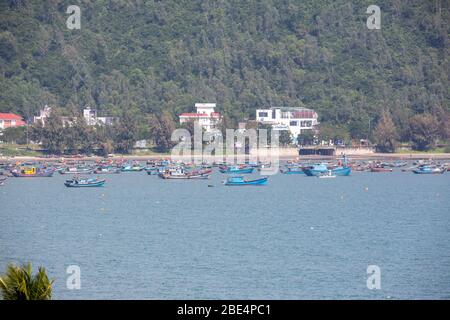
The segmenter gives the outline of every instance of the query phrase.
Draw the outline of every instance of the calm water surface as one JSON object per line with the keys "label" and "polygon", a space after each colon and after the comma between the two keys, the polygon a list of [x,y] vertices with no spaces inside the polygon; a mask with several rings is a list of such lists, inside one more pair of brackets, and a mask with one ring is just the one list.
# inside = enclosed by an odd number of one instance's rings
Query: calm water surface
{"label": "calm water surface", "polygon": [[[399,172],[389,173],[354,173],[350,176],[333,179],[320,179],[298,175],[273,175],[266,187],[226,187],[220,184],[225,176],[216,172],[210,181],[166,181],[142,172],[106,175],[107,183],[104,188],[68,189],[62,184],[67,177],[57,174],[52,178],[10,178],[0,190],[0,270],[4,270],[8,262],[32,262],[34,266],[44,265],[55,279],[54,298],[59,299],[408,299],[450,299],[450,174],[425,176]],[[66,267],[77,264],[81,269],[81,290],[66,289]],[[368,290],[366,284],[368,264],[381,267],[381,290]]]}

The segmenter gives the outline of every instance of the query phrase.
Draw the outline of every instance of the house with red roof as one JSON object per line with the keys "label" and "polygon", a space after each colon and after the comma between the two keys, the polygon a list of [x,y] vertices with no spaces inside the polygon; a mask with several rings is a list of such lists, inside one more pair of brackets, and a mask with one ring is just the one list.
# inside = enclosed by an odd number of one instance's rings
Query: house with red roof
{"label": "house with red roof", "polygon": [[8,128],[13,127],[25,126],[26,124],[21,116],[11,113],[0,113],[0,130],[3,130]]}
{"label": "house with red roof", "polygon": [[188,122],[198,122],[206,131],[210,131],[218,127],[216,126],[221,122],[221,117],[220,113],[214,111],[216,104],[214,103],[195,103],[196,113],[183,113],[179,116],[181,124]]}

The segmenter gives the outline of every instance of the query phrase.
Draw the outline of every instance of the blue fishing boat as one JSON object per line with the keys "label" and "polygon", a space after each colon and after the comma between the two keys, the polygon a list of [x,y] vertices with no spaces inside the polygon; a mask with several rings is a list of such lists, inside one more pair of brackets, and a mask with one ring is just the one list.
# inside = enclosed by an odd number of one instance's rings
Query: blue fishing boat
{"label": "blue fishing boat", "polygon": [[74,176],[74,178],[70,180],[66,180],[66,182],[64,183],[66,187],[100,187],[104,185],[106,181],[107,180],[101,180],[94,178],[83,179],[75,178]]}
{"label": "blue fishing boat", "polygon": [[336,176],[349,176],[351,172],[351,167],[338,167],[331,170],[332,174]]}
{"label": "blue fishing boat", "polygon": [[412,170],[414,174],[442,174],[446,171],[445,168],[440,168],[435,166],[431,166],[425,165],[427,166],[420,166],[416,169]]}
{"label": "blue fishing boat", "polygon": [[323,163],[314,165],[303,169],[304,173],[308,176],[316,176],[321,175],[327,173],[331,170],[331,175],[338,176],[349,176],[351,172],[351,167],[349,167],[347,162],[347,158],[344,156],[343,161],[344,159],[343,166],[339,166],[334,168],[328,168],[327,164]]}
{"label": "blue fishing boat", "polygon": [[121,171],[124,172],[133,172],[145,170],[143,169],[145,168],[139,165],[125,165],[121,167]]}
{"label": "blue fishing boat", "polygon": [[[331,170],[332,174],[336,176],[349,176],[351,172],[351,167],[338,167]],[[323,170],[321,169],[305,168],[303,170],[306,175],[309,176],[317,176],[328,172],[329,170],[330,169]]]}
{"label": "blue fishing boat", "polygon": [[303,172],[308,176],[315,176],[326,172],[329,170],[326,164],[322,163],[320,164],[315,164],[311,166],[303,168]]}
{"label": "blue fishing boat", "polygon": [[251,186],[262,185],[266,185],[268,181],[268,177],[264,177],[259,179],[251,180],[245,180],[243,176],[233,176],[235,177],[230,177],[225,180],[224,183],[227,186]]}
{"label": "blue fishing boat", "polygon": [[244,174],[251,173],[255,170],[254,169],[253,167],[241,166],[223,166],[218,168],[221,173],[230,174]]}
{"label": "blue fishing boat", "polygon": [[301,167],[286,167],[286,169],[282,170],[282,173],[285,174],[302,174],[304,175],[305,173]]}

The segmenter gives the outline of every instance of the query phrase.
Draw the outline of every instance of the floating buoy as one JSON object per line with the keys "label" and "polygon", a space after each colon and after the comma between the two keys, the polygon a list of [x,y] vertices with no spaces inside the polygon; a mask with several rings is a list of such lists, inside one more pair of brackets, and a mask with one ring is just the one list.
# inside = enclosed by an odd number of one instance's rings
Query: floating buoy
{"label": "floating buoy", "polygon": [[368,191],[370,189],[367,187],[365,187],[365,191]]}

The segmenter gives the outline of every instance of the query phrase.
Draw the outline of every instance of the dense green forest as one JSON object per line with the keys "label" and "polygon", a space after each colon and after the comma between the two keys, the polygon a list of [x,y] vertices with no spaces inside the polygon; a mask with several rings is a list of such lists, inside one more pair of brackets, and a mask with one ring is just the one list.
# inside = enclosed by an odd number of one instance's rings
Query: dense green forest
{"label": "dense green forest", "polygon": [[[321,123],[345,132],[351,138],[365,138],[378,132],[378,141],[383,140],[383,130],[374,126],[386,124],[396,127],[389,138],[409,142],[413,137],[412,129],[425,125],[430,119],[411,120],[417,115],[431,118],[441,130],[432,134],[443,139],[448,138],[450,93],[449,88],[449,0],[377,0],[376,4],[381,8],[381,30],[368,30],[366,8],[375,1],[321,0],[161,0],[111,0],[59,1],[0,0],[0,112],[15,112],[29,118],[46,104],[60,107],[65,115],[74,115],[87,106],[95,108],[105,115],[120,115],[126,110],[142,115],[170,113],[175,120],[178,113],[192,110],[195,102],[215,102],[230,123],[255,117],[255,109],[270,106],[301,106],[315,109],[319,114]],[[81,7],[81,30],[70,30],[66,27],[67,7],[74,4]]]}

